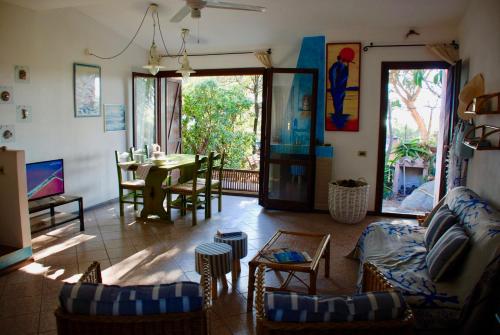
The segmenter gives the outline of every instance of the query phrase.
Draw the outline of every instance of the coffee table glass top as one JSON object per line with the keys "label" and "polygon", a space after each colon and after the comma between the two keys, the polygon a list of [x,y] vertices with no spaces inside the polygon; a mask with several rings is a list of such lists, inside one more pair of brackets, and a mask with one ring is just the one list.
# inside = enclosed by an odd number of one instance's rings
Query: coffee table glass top
{"label": "coffee table glass top", "polygon": [[[277,269],[284,268],[291,270],[308,272],[307,271],[316,269],[330,239],[330,234],[316,234],[304,232],[292,232],[279,230],[275,234],[259,251],[252,261],[260,264],[264,264],[268,267]],[[281,248],[286,248],[301,252],[306,251],[312,259],[312,262],[300,263],[279,263],[269,260],[262,256],[261,256],[263,252],[273,249],[279,249]]]}

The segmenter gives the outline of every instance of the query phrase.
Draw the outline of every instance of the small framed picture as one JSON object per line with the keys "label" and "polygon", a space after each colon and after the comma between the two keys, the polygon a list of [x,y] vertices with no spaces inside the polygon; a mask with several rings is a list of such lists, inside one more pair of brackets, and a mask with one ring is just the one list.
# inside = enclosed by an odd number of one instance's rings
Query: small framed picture
{"label": "small framed picture", "polygon": [[17,65],[15,67],[15,81],[21,83],[29,83],[30,81],[30,76],[29,67],[25,66]]}
{"label": "small framed picture", "polygon": [[0,86],[0,104],[12,104],[13,102],[13,87],[11,86]]}
{"label": "small framed picture", "polygon": [[19,105],[17,106],[16,107],[16,115],[17,122],[24,123],[30,123],[32,120],[32,107],[27,105]]}
{"label": "small framed picture", "polygon": [[101,70],[100,66],[74,63],[74,95],[75,117],[97,117],[101,116]]}
{"label": "small framed picture", "polygon": [[121,131],[126,130],[126,109],[124,105],[118,104],[104,104],[104,128],[105,132],[117,131]]}
{"label": "small framed picture", "polygon": [[0,143],[13,143],[15,140],[15,129],[14,125],[0,125]]}

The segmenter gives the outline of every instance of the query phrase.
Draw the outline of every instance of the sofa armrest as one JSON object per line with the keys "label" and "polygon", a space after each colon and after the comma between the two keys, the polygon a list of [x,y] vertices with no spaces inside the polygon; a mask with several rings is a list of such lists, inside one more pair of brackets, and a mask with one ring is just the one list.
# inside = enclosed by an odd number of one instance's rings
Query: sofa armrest
{"label": "sofa armrest", "polygon": [[[362,288],[363,292],[376,291],[380,291],[395,290],[394,286],[389,282],[382,272],[380,272],[376,266],[370,262],[365,262],[363,265],[363,277]],[[408,303],[403,320],[406,322],[413,324],[415,321],[413,313]]]}
{"label": "sofa armrest", "polygon": [[386,278],[377,268],[375,265],[369,262],[365,262],[363,265],[363,272],[362,291],[364,292],[375,291],[394,290],[393,286]]}

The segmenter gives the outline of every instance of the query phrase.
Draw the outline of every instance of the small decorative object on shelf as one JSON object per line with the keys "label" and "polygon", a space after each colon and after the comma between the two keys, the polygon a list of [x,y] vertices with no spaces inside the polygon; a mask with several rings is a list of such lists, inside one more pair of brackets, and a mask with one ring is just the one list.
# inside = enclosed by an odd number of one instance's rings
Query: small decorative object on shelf
{"label": "small decorative object on shelf", "polygon": [[472,102],[468,105],[467,109],[464,114],[475,115],[500,115],[500,92],[496,92],[489,94],[481,95],[474,98]]}
{"label": "small decorative object on shelf", "polygon": [[[464,135],[464,139],[463,143],[467,146],[472,148],[475,150],[500,150],[500,128],[494,126],[488,125],[480,125],[472,128]],[[481,134],[478,136],[476,136],[476,130],[480,130]],[[496,145],[493,144],[496,142]]]}

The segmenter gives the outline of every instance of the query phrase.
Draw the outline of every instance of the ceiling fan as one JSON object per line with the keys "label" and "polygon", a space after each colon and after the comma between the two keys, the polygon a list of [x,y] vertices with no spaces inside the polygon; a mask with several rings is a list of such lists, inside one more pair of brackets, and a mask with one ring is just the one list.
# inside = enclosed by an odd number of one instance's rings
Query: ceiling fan
{"label": "ceiling fan", "polygon": [[237,10],[251,11],[258,12],[265,12],[266,8],[265,7],[226,2],[215,0],[186,0],[186,5],[182,8],[171,18],[170,22],[176,23],[182,21],[190,13],[192,18],[201,18],[201,9],[206,8],[226,9]]}

